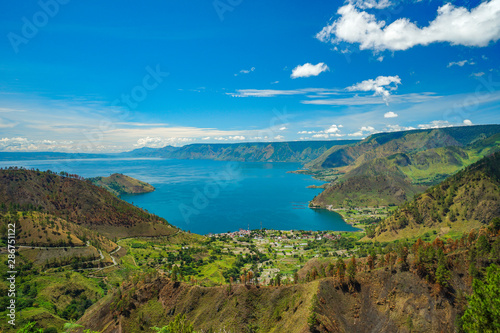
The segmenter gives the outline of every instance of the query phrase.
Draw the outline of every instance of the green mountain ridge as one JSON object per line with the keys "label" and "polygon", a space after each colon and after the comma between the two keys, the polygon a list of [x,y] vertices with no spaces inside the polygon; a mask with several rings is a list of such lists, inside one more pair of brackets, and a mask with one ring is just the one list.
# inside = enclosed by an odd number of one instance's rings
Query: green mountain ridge
{"label": "green mountain ridge", "polygon": [[332,147],[342,145],[349,144],[357,141],[351,140],[337,140],[335,141],[313,141],[271,142],[241,143],[233,144],[193,144],[173,149],[169,146],[158,150],[157,155],[165,158],[184,159],[208,159],[230,161],[259,162],[297,162],[304,163],[318,157]]}
{"label": "green mountain ridge", "polygon": [[412,199],[414,195],[420,193],[428,187],[436,184],[466,166],[479,160],[484,156],[500,149],[500,133],[488,135],[496,131],[500,131],[500,126],[494,126],[482,126],[438,129],[423,131],[412,131],[374,135],[357,144],[346,147],[334,147],[333,152],[326,154],[305,166],[329,165],[343,165],[334,168],[309,171],[318,178],[326,180],[324,175],[334,175],[333,181],[325,190],[312,200],[311,206],[326,207],[330,206],[334,208],[354,206],[398,205]]}
{"label": "green mountain ridge", "polygon": [[386,240],[395,238],[399,234],[412,234],[412,238],[431,230],[441,230],[467,231],[472,228],[488,224],[494,218],[500,216],[500,152],[496,152],[465,168],[437,185],[430,188],[412,201],[401,206],[392,215],[377,226],[373,235],[377,240]]}

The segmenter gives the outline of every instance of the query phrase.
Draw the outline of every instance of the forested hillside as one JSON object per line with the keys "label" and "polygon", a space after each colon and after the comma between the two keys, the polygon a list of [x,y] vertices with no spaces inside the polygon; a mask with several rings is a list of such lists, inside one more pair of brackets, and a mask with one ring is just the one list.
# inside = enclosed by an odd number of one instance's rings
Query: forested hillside
{"label": "forested hillside", "polygon": [[361,142],[347,147],[335,147],[307,165],[312,168],[310,173],[321,179],[333,180],[329,186],[311,202],[313,206],[326,207],[372,207],[380,205],[399,205],[420,193],[428,187],[436,184],[463,168],[500,149],[499,125],[435,129],[431,130],[375,134]]}
{"label": "forested hillside", "polygon": [[446,228],[461,231],[467,231],[472,228],[487,224],[494,218],[500,216],[500,152],[497,152],[468,167],[428,190],[413,200],[404,204],[391,216],[380,224],[372,235],[377,239],[384,239],[401,233],[405,235],[411,234],[415,236],[421,234],[430,229],[441,229]]}
{"label": "forested hillside", "polygon": [[40,171],[14,168],[0,170],[0,211],[30,211],[34,210],[48,213],[68,221],[99,231],[112,238],[136,235],[153,235],[170,234],[176,230],[162,218],[158,217],[119,199],[105,189],[94,185],[80,177],[63,173],[58,174],[48,171],[44,172]]}

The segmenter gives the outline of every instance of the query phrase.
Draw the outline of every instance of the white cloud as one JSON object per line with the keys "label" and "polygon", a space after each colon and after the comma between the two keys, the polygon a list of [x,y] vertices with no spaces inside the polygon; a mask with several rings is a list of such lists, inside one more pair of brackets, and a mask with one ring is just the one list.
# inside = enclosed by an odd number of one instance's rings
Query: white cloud
{"label": "white cloud", "polygon": [[287,127],[285,126],[281,127],[280,126],[279,130],[282,131],[287,129]]}
{"label": "white cloud", "polygon": [[316,138],[325,138],[325,139],[329,138],[329,135],[327,134],[315,134],[311,137]]}
{"label": "white cloud", "polygon": [[45,139],[41,140],[34,140],[23,137],[13,137],[9,138],[5,137],[0,139],[0,151],[18,152],[25,151],[38,151],[42,152],[51,151],[58,151],[62,148],[67,148],[71,147],[74,143],[73,141],[67,140],[58,141]]}
{"label": "white cloud", "polygon": [[322,95],[339,93],[339,89],[313,88],[301,88],[303,89],[287,90],[263,89],[239,89],[234,93],[225,93],[228,95],[235,97],[274,97],[278,96],[301,95],[312,93]]}
{"label": "white cloud", "polygon": [[242,141],[246,139],[245,136],[229,136],[229,139],[235,141]]}
{"label": "white cloud", "polygon": [[137,147],[143,147],[147,146],[150,147],[158,147],[158,144],[160,144],[160,147],[163,147],[162,139],[159,137],[153,137],[155,138],[149,137],[144,137],[146,138],[142,138],[138,139],[136,144],[134,145]]}
{"label": "white cloud", "polygon": [[321,62],[313,66],[311,63],[307,63],[303,65],[300,65],[293,69],[290,77],[293,79],[298,78],[304,77],[317,76],[321,73],[330,69],[328,67],[325,63]]}
{"label": "white cloud", "polygon": [[349,91],[374,91],[374,95],[378,95],[382,96],[386,104],[388,104],[388,98],[390,95],[390,91],[398,90],[397,89],[398,84],[401,84],[401,78],[398,75],[394,76],[379,76],[375,79],[371,79],[363,81],[345,89]]}
{"label": "white cloud", "polygon": [[340,128],[344,127],[341,125],[338,126],[334,124],[335,125],[332,125],[327,129],[323,132],[328,133],[340,133]]}
{"label": "white cloud", "polygon": [[369,9],[373,8],[378,9],[383,9],[388,7],[392,5],[391,1],[386,0],[382,0],[378,1],[374,0],[351,0],[350,3],[358,8],[363,9]]}
{"label": "white cloud", "polygon": [[440,120],[435,120],[433,121],[432,121],[428,124],[420,124],[417,126],[421,129],[430,129],[439,128],[450,127],[455,126],[448,121]]}
{"label": "white cloud", "polygon": [[384,131],[389,132],[397,132],[402,131],[415,130],[416,128],[409,126],[393,125],[387,125]]}
{"label": "white cloud", "polygon": [[439,42],[447,42],[453,45],[484,47],[491,42],[496,42],[500,37],[500,0],[484,1],[476,7],[470,10],[464,7],[456,7],[449,2],[438,9],[436,18],[425,27],[421,28],[407,18],[400,18],[388,25],[383,21],[378,21],[375,15],[359,10],[352,4],[347,4],[339,8],[337,12],[340,16],[337,20],[323,28],[316,36],[319,41],[337,43],[342,42],[359,43],[359,49],[369,49],[377,51],[389,50],[393,51],[406,50],[417,45],[426,45]]}
{"label": "white cloud", "polygon": [[377,59],[377,61],[382,62],[384,60],[384,56],[379,56]]}
{"label": "white cloud", "polygon": [[297,134],[315,134],[311,137],[316,138],[328,138],[329,136],[334,137],[340,137],[345,135],[341,134],[341,130],[339,129],[343,128],[343,125],[339,124],[340,125],[333,124],[328,128],[324,130],[316,131],[309,131],[305,130],[297,132]]}
{"label": "white cloud", "polygon": [[302,104],[321,105],[332,105],[336,106],[347,105],[352,106],[361,105],[365,105],[386,104],[383,100],[378,97],[354,96],[355,97],[343,98],[320,99],[310,100],[305,100],[301,101]]}
{"label": "white cloud", "polygon": [[483,72],[479,72],[477,73],[472,73],[471,76],[476,77],[480,77],[486,74]]}
{"label": "white cloud", "polygon": [[359,131],[352,133],[348,134],[348,136],[357,137],[366,136],[367,134],[371,134],[375,132],[376,131],[374,127],[370,126],[362,126],[359,130]]}
{"label": "white cloud", "polygon": [[473,61],[465,60],[461,60],[463,61],[451,62],[447,65],[448,68],[453,66],[457,66],[462,67],[466,64],[473,65],[475,65],[475,62]]}
{"label": "white cloud", "polygon": [[234,74],[234,76],[238,76],[240,74],[247,74],[251,72],[255,71],[255,67],[250,68],[252,69],[247,70],[243,69],[239,71],[239,73]]}
{"label": "white cloud", "polygon": [[376,130],[371,126],[364,126],[359,129],[362,131],[373,132]]}
{"label": "white cloud", "polygon": [[280,135],[278,135],[273,138],[276,140],[280,140],[284,139],[284,136]]}
{"label": "white cloud", "polygon": [[472,121],[468,119],[465,119],[463,122],[464,125],[469,126],[473,125]]}
{"label": "white cloud", "polygon": [[173,146],[177,146],[185,144],[196,140],[194,138],[182,137],[169,137],[165,138],[159,137],[145,137],[143,138],[139,138],[134,146],[136,148],[148,147],[153,148],[161,148],[169,145]]}
{"label": "white cloud", "polygon": [[272,97],[284,95],[295,95],[301,94],[305,93],[299,90],[284,90],[262,89],[241,89],[234,93],[226,93],[229,95],[233,97]]}
{"label": "white cloud", "polygon": [[390,111],[391,112],[388,112],[384,114],[384,118],[393,118],[398,117],[398,114],[394,112]]}

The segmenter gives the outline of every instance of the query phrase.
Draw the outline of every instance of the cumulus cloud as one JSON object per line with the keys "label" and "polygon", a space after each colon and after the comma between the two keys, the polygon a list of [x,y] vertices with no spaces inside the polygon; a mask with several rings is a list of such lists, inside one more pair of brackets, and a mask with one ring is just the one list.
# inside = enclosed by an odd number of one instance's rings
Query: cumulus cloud
{"label": "cumulus cloud", "polygon": [[395,124],[397,125],[387,125],[384,131],[389,132],[395,132],[402,131],[415,130],[416,128],[409,126],[403,126],[399,125]]}
{"label": "cumulus cloud", "polygon": [[273,138],[276,140],[280,140],[284,139],[284,136],[280,135],[278,135]]}
{"label": "cumulus cloud", "polygon": [[245,136],[229,136],[229,139],[235,141],[242,141],[246,139]]}
{"label": "cumulus cloud", "polygon": [[337,137],[341,137],[345,135],[341,133],[341,128],[343,128],[343,125],[338,125],[334,124],[324,130],[317,131],[305,130],[297,132],[297,134],[315,134],[311,137],[316,138],[320,138]]}
{"label": "cumulus cloud", "polygon": [[300,65],[294,68],[290,77],[293,79],[298,78],[304,77],[317,76],[321,73],[330,69],[328,67],[325,63],[321,62],[313,66],[311,63],[307,63],[303,65]]}
{"label": "cumulus cloud", "polygon": [[475,65],[475,62],[473,61],[465,60],[461,60],[463,61],[451,62],[447,65],[448,68],[453,66],[457,66],[462,67],[466,64],[473,65]]}
{"label": "cumulus cloud", "polygon": [[439,128],[450,127],[455,126],[448,121],[440,120],[434,120],[427,124],[420,124],[417,126],[421,129],[430,129]]}
{"label": "cumulus cloud", "polygon": [[394,112],[390,111],[391,112],[388,112],[384,114],[384,118],[393,118],[398,117],[398,114]]}
{"label": "cumulus cloud", "polygon": [[349,91],[374,91],[374,95],[378,95],[382,96],[386,104],[388,104],[388,100],[391,91],[397,90],[398,84],[401,84],[401,78],[397,75],[395,76],[379,76],[375,79],[371,79],[363,81],[352,86],[345,88]]}
{"label": "cumulus cloud", "polygon": [[471,76],[476,77],[480,77],[486,74],[483,72],[478,72],[476,73],[472,73]]}
{"label": "cumulus cloud", "polygon": [[279,130],[282,131],[287,129],[287,127],[285,126],[281,127],[280,126]]}
{"label": "cumulus cloud", "polygon": [[325,139],[329,138],[329,135],[327,134],[315,134],[311,137],[316,138],[325,138]]}
{"label": "cumulus cloud", "polygon": [[463,125],[469,126],[473,125],[472,121],[468,119],[464,119],[466,120],[463,120]]}
{"label": "cumulus cloud", "polygon": [[374,133],[375,132],[375,128],[371,126],[364,126],[360,128],[359,131],[352,133],[348,134],[348,136],[357,137],[365,136],[365,135]]}
{"label": "cumulus cloud", "polygon": [[428,45],[432,43],[445,42],[455,45],[485,47],[491,42],[496,42],[500,37],[500,0],[492,0],[483,2],[476,7],[470,10],[464,7],[457,7],[449,3],[442,6],[438,9],[436,17],[428,26],[421,28],[407,18],[401,18],[387,25],[385,21],[378,21],[375,15],[357,9],[354,4],[349,3],[339,8],[337,12],[340,16],[337,20],[323,28],[315,37],[321,41],[335,43],[343,42],[359,44],[360,49],[370,49],[376,51],[392,50],[390,51],[406,50],[417,45]]}
{"label": "cumulus cloud", "polygon": [[176,146],[182,145],[191,142],[195,140],[194,138],[182,137],[169,137],[165,138],[159,137],[151,137],[146,137],[138,139],[136,144],[134,144],[134,147],[139,148],[147,147],[152,148],[161,148],[167,146],[167,145]]}
{"label": "cumulus cloud", "polygon": [[340,128],[344,127],[342,125],[338,125],[338,126],[334,124],[335,125],[332,125],[327,129],[323,132],[328,133],[330,134],[331,133],[337,134],[335,133],[340,133]]}
{"label": "cumulus cloud", "polygon": [[62,148],[73,148],[74,142],[69,140],[64,140],[60,141],[44,139],[42,140],[34,140],[23,137],[5,137],[0,139],[0,151],[20,152],[21,151],[39,151],[43,152],[50,151],[57,151]]}

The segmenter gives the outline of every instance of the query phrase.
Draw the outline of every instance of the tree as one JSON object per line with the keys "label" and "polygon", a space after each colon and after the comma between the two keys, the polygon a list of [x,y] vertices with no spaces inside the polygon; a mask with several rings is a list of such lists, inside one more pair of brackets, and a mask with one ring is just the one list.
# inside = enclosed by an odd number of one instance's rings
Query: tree
{"label": "tree", "polygon": [[488,254],[491,248],[489,243],[488,240],[484,234],[482,235],[480,235],[478,239],[476,244],[479,254],[484,255]]}
{"label": "tree", "polygon": [[473,293],[468,299],[469,305],[462,318],[463,324],[463,328],[468,332],[500,332],[500,267],[496,265],[492,265],[487,268],[487,274],[484,282],[478,279],[474,279],[473,284]]}
{"label": "tree", "polygon": [[436,276],[436,281],[439,285],[440,287],[445,288],[449,285],[449,281],[451,278],[449,270],[442,264],[439,264],[438,268],[437,268],[435,276]]}
{"label": "tree", "polygon": [[349,262],[347,266],[347,273],[349,280],[351,283],[355,281],[355,279],[357,268],[357,263],[354,255]]}
{"label": "tree", "polygon": [[492,219],[490,223],[490,230],[495,233],[499,233],[497,232],[500,231],[500,217],[496,217]]}
{"label": "tree", "polygon": [[343,282],[345,275],[346,266],[344,261],[342,260],[344,259],[339,258],[337,261],[336,266],[337,270],[337,274],[339,277],[340,282],[343,283]]}
{"label": "tree", "polygon": [[370,270],[372,270],[374,267],[374,260],[372,255],[370,254],[367,259],[367,264]]}

